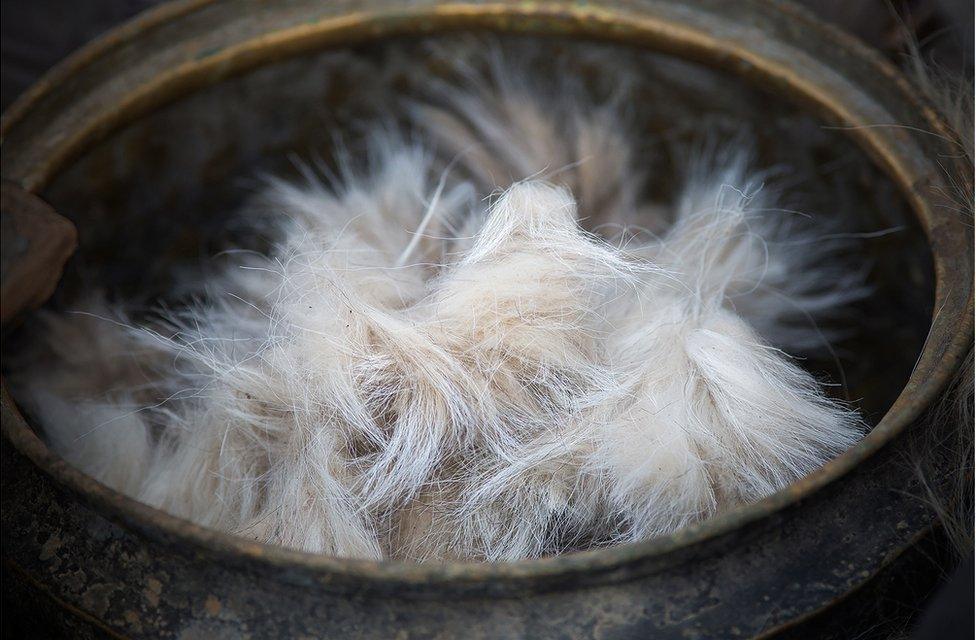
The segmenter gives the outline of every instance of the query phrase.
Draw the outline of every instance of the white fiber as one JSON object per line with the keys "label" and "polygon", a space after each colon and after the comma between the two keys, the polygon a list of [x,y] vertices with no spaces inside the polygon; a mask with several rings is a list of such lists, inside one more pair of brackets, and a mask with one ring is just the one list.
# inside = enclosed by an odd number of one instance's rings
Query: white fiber
{"label": "white fiber", "polygon": [[41,349],[10,375],[18,398],[39,422],[48,441],[67,460],[118,490],[183,518],[265,542],[338,556],[417,560],[518,560],[658,536],[782,489],[857,441],[861,421],[787,354],[828,348],[834,334],[817,326],[864,292],[862,272],[842,263],[832,231],[783,208],[744,149],[700,152],[689,162],[681,195],[670,203],[649,200],[625,90],[598,102],[564,79],[540,85],[502,56],[491,54],[486,75],[458,63],[458,82],[437,81],[408,107],[414,138],[379,125],[364,144],[365,163],[340,156],[338,176],[325,182],[309,167],[300,183],[277,179],[245,210],[251,225],[272,229],[276,244],[266,254],[228,251],[218,272],[203,281],[192,304],[138,321],[134,310],[93,297],[79,313],[39,316]]}

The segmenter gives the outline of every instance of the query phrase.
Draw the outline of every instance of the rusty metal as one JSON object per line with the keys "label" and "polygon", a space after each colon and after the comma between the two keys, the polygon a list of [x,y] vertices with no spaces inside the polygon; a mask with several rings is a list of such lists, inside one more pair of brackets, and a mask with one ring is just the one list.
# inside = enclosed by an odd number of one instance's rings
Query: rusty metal
{"label": "rusty metal", "polygon": [[472,29],[605,40],[670,53],[731,71],[799,102],[848,133],[899,186],[927,236],[934,263],[936,312],[913,374],[884,417],[860,443],[817,472],[773,496],[663,538],[602,550],[509,564],[416,564],[338,559],[262,545],[188,523],[128,499],[76,471],[47,449],[3,389],[3,554],[6,574],[18,580],[25,593],[42,594],[55,610],[70,610],[78,629],[130,637],[621,637],[749,637],[773,632],[822,609],[868,581],[928,529],[933,515],[913,497],[912,477],[894,465],[904,433],[943,390],[972,344],[973,262],[970,227],[941,200],[948,191],[941,164],[956,161],[945,123],[892,66],[859,43],[788,4],[710,0],[631,0],[623,2],[465,2],[377,0],[271,3],[254,0],[192,0],[162,7],[97,40],[52,71],[6,112],[0,125],[2,176],[38,194],[95,143],[162,105],[235,74],[313,50],[392,37]]}

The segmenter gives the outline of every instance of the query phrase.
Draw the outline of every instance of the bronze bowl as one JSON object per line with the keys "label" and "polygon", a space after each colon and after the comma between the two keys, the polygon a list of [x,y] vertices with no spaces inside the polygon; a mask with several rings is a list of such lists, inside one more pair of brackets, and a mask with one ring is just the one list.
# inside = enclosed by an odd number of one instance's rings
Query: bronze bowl
{"label": "bronze bowl", "polygon": [[[383,0],[270,3],[253,0],[182,0],[152,10],[101,37],[57,66],[8,109],[2,120],[2,179],[45,198],[77,221],[83,246],[87,228],[101,225],[118,233],[136,232],[118,212],[145,186],[133,165],[150,175],[172,159],[172,150],[146,131],[187,117],[264,73],[266,84],[286,65],[329,49],[370,46],[391,39],[470,31],[608,42],[668,54],[731,73],[841,130],[894,185],[912,215],[914,240],[925,248],[911,263],[931,276],[934,286],[902,280],[900,288],[917,287],[923,324],[910,348],[888,344],[900,366],[896,388],[879,403],[877,422],[863,441],[821,469],[777,494],[662,538],[607,549],[514,563],[409,564],[332,558],[264,545],[186,522],[120,495],[72,468],[47,448],[4,388],[2,402],[4,588],[9,598],[30,598],[40,612],[34,624],[84,637],[576,638],[702,638],[767,636],[797,628],[870,583],[932,528],[934,514],[917,498],[916,479],[900,464],[912,432],[925,429],[924,414],[942,393],[973,343],[973,255],[969,223],[946,206],[946,165],[958,161],[941,117],[888,62],[859,42],[785,2],[704,0],[629,0],[624,2]],[[196,146],[188,175],[172,169],[158,210],[181,208],[187,183],[213,185],[234,172],[242,150],[208,142]],[[882,348],[869,365],[879,371],[889,366]],[[197,217],[208,202],[186,208]]]}

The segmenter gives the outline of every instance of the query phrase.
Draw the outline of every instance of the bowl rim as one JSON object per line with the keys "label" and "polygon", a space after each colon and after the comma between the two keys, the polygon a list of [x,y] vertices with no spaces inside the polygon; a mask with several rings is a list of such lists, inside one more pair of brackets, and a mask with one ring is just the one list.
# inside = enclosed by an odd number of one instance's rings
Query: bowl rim
{"label": "bowl rim", "polygon": [[[622,43],[683,56],[777,86],[850,128],[850,133],[901,190],[927,234],[935,269],[935,313],[917,365],[904,389],[874,429],[850,449],[792,485],[756,503],[744,505],[664,537],[548,558],[496,563],[376,561],[334,557],[260,543],[197,525],[131,499],[77,470],[51,451],[29,426],[2,383],[2,429],[5,437],[40,469],[111,520],[157,540],[178,541],[223,555],[370,583],[452,587],[467,583],[512,582],[639,569],[643,562],[727,534],[790,507],[853,470],[906,429],[943,390],[973,344],[972,246],[936,196],[946,184],[924,151],[943,148],[951,132],[942,118],[890,63],[851,36],[792,5],[758,0],[724,9],[712,0],[685,1],[685,15],[675,0],[632,0],[624,3],[558,1],[537,3],[503,0],[476,2],[373,0],[352,3],[359,10],[343,13],[346,3],[336,3],[333,15],[280,31],[246,36],[235,45],[196,58],[180,68],[181,88],[161,84],[129,88],[139,98],[110,109],[106,122],[76,122],[82,132],[44,148],[16,136],[24,126],[31,135],[32,118],[103,59],[157,28],[214,10],[228,15],[249,0],[179,0],[148,11],[88,44],[52,69],[6,110],[0,123],[4,176],[37,194],[71,158],[131,120],[169,100],[262,64],[338,45],[396,35],[433,35],[467,27],[540,35],[570,35]],[[821,49],[832,48],[855,61],[853,69],[834,69],[835,77],[811,77],[811,68],[828,75],[823,65],[812,67],[798,46],[784,50],[797,56],[786,56],[769,43],[745,43],[729,38],[755,17],[779,20]],[[932,136],[873,124],[864,114],[885,114],[896,100],[916,111]],[[710,20],[735,32],[709,31]],[[882,87],[871,93],[870,82]]]}

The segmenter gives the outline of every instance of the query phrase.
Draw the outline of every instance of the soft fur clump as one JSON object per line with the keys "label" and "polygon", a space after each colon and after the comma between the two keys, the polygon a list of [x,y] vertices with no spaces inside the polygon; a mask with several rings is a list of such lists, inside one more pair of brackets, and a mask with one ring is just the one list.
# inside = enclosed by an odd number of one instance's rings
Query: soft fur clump
{"label": "soft fur clump", "polygon": [[271,543],[340,556],[419,560],[518,560],[660,535],[779,490],[854,443],[862,429],[857,415],[832,398],[784,352],[812,349],[828,338],[813,323],[863,293],[860,272],[836,262],[837,247],[776,205],[775,193],[748,171],[748,155],[704,153],[690,166],[683,194],[668,206],[648,200],[626,116],[626,91],[601,102],[585,100],[577,86],[556,83],[548,92],[497,55],[484,76],[462,68],[463,82],[435,85],[431,95],[408,105],[418,144],[383,126],[366,143],[369,162],[324,184],[309,171],[301,185],[277,180],[247,209],[256,227],[273,227],[276,244],[268,253],[230,253],[227,265],[207,279],[191,305],[136,323],[129,309],[92,299],[84,315],[43,315],[43,342],[49,352],[13,374],[18,396],[39,419],[50,442],[65,458],[114,488],[189,520]]}

